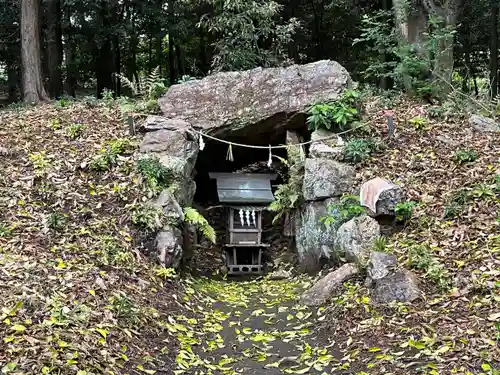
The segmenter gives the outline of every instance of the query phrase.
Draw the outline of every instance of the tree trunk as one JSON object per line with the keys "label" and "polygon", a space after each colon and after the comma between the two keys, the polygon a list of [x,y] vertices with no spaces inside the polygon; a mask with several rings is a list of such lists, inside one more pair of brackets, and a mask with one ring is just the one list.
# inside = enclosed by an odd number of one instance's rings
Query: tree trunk
{"label": "tree trunk", "polygon": [[37,103],[48,100],[48,97],[42,82],[42,72],[40,48],[39,8],[39,0],[21,0],[21,48],[22,70],[22,81],[24,101],[30,103]]}
{"label": "tree trunk", "polygon": [[[162,48],[162,42],[163,36],[161,26],[157,30],[155,46],[156,54],[156,66],[158,66],[160,75],[162,74],[163,53]],[[163,3],[163,0],[156,0],[156,11],[161,15]]]}
{"label": "tree trunk", "polygon": [[171,85],[177,83],[177,74],[175,66],[175,46],[173,33],[174,13],[174,0],[168,0],[168,31],[169,53],[168,57],[169,65],[169,76]]}
{"label": "tree trunk", "polygon": [[17,68],[14,64],[10,64],[7,66],[8,88],[8,102],[13,103],[11,102],[15,102],[18,98],[17,93],[18,95],[18,72]]}
{"label": "tree trunk", "polygon": [[114,57],[115,67],[114,69],[116,74],[115,75],[115,93],[116,97],[120,97],[121,95],[121,82],[120,78],[121,70],[121,55],[119,39],[118,34],[113,37],[114,41],[114,52],[115,50]]}
{"label": "tree trunk", "polygon": [[62,56],[62,42],[61,19],[61,0],[48,0],[47,5],[47,29],[46,33],[47,49],[47,65],[49,93],[51,97],[59,97],[62,93],[62,76],[61,72]]}
{"label": "tree trunk", "polygon": [[64,18],[64,29],[63,27],[65,41],[64,45],[66,78],[65,87],[67,94],[73,97],[76,97],[76,93],[77,77],[75,66],[75,46],[74,39],[72,34],[71,15],[70,9],[66,8],[63,12]]}
{"label": "tree trunk", "polygon": [[493,99],[497,97],[498,91],[498,17],[499,7],[498,0],[491,0],[491,9],[490,32],[490,82],[491,98]]}
{"label": "tree trunk", "polygon": [[[415,5],[413,11],[408,10],[408,4],[406,0],[393,0],[393,8],[396,27],[399,39],[399,44],[401,48],[412,45],[421,53],[423,58],[425,58],[424,44],[425,42],[425,33],[427,30],[427,14],[422,6],[418,5]],[[403,79],[405,89],[409,91],[412,90],[411,76],[406,75]]]}

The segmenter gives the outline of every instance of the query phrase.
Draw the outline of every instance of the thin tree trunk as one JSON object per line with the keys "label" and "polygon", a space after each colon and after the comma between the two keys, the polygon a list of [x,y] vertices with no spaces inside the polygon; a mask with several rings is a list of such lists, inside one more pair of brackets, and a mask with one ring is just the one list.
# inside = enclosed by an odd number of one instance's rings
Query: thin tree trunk
{"label": "thin tree trunk", "polygon": [[11,63],[7,66],[8,88],[8,101],[11,102],[15,102],[17,99],[18,77],[18,73],[17,69],[15,65]]}
{"label": "thin tree trunk", "polygon": [[175,66],[175,46],[173,33],[174,17],[174,0],[168,0],[168,29],[169,53],[168,57],[169,65],[169,76],[171,85],[177,83],[177,74]]}
{"label": "thin tree trunk", "polygon": [[498,91],[498,30],[498,17],[499,7],[498,0],[491,0],[491,8],[490,31],[490,82],[491,98],[493,99],[497,97]]}
{"label": "thin tree trunk", "polygon": [[48,100],[48,97],[42,82],[42,72],[40,46],[39,4],[39,0],[21,0],[21,48],[22,70],[22,81],[24,101],[30,103],[37,103]]}
{"label": "thin tree trunk", "polygon": [[[162,36],[163,38],[161,27],[159,27],[157,31],[156,38],[155,48],[156,52],[156,66],[158,66],[160,75],[162,74],[163,53],[162,48]],[[163,1],[163,0],[156,0],[156,10],[160,15],[162,11]]]}
{"label": "thin tree trunk", "polygon": [[61,0],[48,0],[47,5],[47,29],[46,33],[47,49],[47,64],[49,93],[51,97],[59,97],[62,93],[62,76],[61,72],[62,56],[62,42],[61,19]]}
{"label": "thin tree trunk", "polygon": [[113,39],[114,39],[114,46],[115,54],[114,52],[115,62],[115,93],[116,97],[120,97],[121,95],[121,81],[119,77],[120,77],[121,71],[121,54],[120,47],[119,38],[116,34]]}
{"label": "thin tree trunk", "polygon": [[64,46],[66,79],[65,86],[67,94],[73,97],[76,97],[77,75],[75,69],[75,45],[72,34],[71,15],[70,9],[66,8],[63,12],[64,20],[64,29],[63,27],[65,41]]}
{"label": "thin tree trunk", "polygon": [[179,77],[182,77],[185,73],[184,64],[183,51],[181,46],[177,45],[175,45],[176,56],[177,60],[177,64]]}

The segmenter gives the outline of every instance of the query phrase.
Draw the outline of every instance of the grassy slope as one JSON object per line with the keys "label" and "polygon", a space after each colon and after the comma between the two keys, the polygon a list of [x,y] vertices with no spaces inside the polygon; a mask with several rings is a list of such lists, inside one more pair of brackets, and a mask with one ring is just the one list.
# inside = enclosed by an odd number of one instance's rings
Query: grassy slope
{"label": "grassy slope", "polygon": [[[346,293],[328,308],[332,320],[341,321],[340,325],[329,323],[328,334],[336,338],[343,359],[339,367],[374,374],[392,373],[397,374],[417,373],[440,374],[458,373],[493,374],[489,367],[500,369],[500,238],[499,231],[500,197],[499,163],[500,153],[500,135],[476,133],[465,119],[431,119],[426,114],[426,109],[404,102],[394,109],[397,125],[396,137],[387,142],[387,149],[358,167],[358,183],[374,177],[384,177],[403,185],[409,199],[419,203],[407,228],[390,237],[388,250],[398,255],[401,264],[413,269],[420,276],[426,299],[413,305],[396,305],[390,308],[378,308],[370,305],[367,290],[359,283],[353,283]],[[385,138],[385,119],[374,103],[368,103],[368,119],[373,125],[372,130]],[[457,150],[474,150],[478,156],[474,162],[458,164],[453,156]],[[425,122],[411,120],[418,116],[425,118]],[[455,144],[442,143],[441,136]]]}
{"label": "grassy slope", "polygon": [[[126,136],[127,127],[118,110],[104,107],[89,108],[79,104],[64,108],[48,105],[16,111],[0,111],[0,145],[14,150],[14,155],[0,156],[0,334],[3,341],[0,345],[0,367],[15,374],[61,374],[144,373],[140,366],[146,369],[159,366],[168,371],[171,361],[164,348],[170,345],[158,323],[165,313],[176,309],[174,295],[177,285],[172,281],[162,279],[161,274],[133,245],[133,229],[130,224],[128,204],[132,204],[143,195],[131,156],[121,155],[112,170],[98,173],[90,171],[87,166],[91,160],[105,144]],[[72,124],[85,124],[82,134],[72,139],[69,135]]]}

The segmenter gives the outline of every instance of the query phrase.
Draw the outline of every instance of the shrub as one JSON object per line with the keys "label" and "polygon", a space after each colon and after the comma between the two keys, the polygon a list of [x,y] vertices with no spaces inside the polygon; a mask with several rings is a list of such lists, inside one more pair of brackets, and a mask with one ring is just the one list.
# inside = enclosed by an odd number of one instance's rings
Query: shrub
{"label": "shrub", "polygon": [[344,156],[344,160],[355,163],[361,162],[367,159],[371,154],[375,152],[379,149],[379,145],[371,139],[354,139],[349,141],[345,144],[343,152]]}
{"label": "shrub", "polygon": [[324,223],[325,226],[332,226],[332,225],[336,228],[340,227],[344,223],[350,220],[355,217],[359,216],[365,213],[366,209],[360,205],[359,201],[359,197],[349,194],[344,194],[340,199],[339,203],[328,205],[328,214],[320,218],[320,221]]}
{"label": "shrub", "polygon": [[427,125],[428,123],[426,119],[422,117],[418,116],[409,120],[409,123],[413,126],[415,130],[426,130],[428,129]]}
{"label": "shrub", "polygon": [[63,229],[66,223],[66,220],[64,215],[56,212],[49,214],[46,219],[47,227],[54,230],[58,231]]}
{"label": "shrub", "polygon": [[131,218],[133,224],[144,229],[148,231],[156,231],[162,228],[163,224],[163,213],[162,209],[153,206],[149,204],[142,204],[133,208]]}
{"label": "shrub", "polygon": [[360,96],[358,92],[351,90],[346,90],[340,100],[330,103],[322,103],[316,104],[309,109],[307,122],[309,130],[314,130],[323,129],[335,131],[348,129],[351,122],[357,119],[359,114],[356,105]]}
{"label": "shrub", "polygon": [[462,165],[470,162],[474,162],[477,158],[477,154],[475,150],[467,149],[463,149],[461,150],[457,150],[454,154],[454,161],[458,164]]}
{"label": "shrub", "polygon": [[276,213],[275,217],[273,219],[273,223],[275,223],[286,213],[296,208],[299,204],[301,200],[302,196],[301,191],[296,189],[296,186],[292,183],[285,183],[279,185],[275,193],[275,199],[268,207],[269,210]]}
{"label": "shrub", "polygon": [[128,139],[124,138],[120,138],[112,141],[108,143],[105,147],[99,150],[98,154],[92,160],[90,164],[90,169],[98,171],[103,171],[111,169],[116,163],[119,155],[125,154],[133,150],[133,143]]}
{"label": "shrub", "polygon": [[451,288],[452,284],[449,271],[433,256],[427,245],[414,245],[408,248],[408,265],[412,268],[422,270],[424,271],[424,278],[437,285],[440,290],[445,291],[449,290]]}
{"label": "shrub", "polygon": [[416,202],[410,201],[406,202],[401,202],[396,204],[395,208],[396,220],[404,222],[410,220],[413,214],[413,209],[416,205]]}
{"label": "shrub", "polygon": [[168,187],[172,181],[175,175],[173,171],[164,166],[160,161],[158,157],[154,156],[148,156],[141,158],[137,161],[136,166],[138,172],[143,178],[146,183],[151,190],[156,190],[163,187]]}
{"label": "shrub", "polygon": [[74,139],[75,139],[82,135],[85,129],[85,125],[76,123],[73,123],[67,127],[66,128],[66,134],[69,138]]}

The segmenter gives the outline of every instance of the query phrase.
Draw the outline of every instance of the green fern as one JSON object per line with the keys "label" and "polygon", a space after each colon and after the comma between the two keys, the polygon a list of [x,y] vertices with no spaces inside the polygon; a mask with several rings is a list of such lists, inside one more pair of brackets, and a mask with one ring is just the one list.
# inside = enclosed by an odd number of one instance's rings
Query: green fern
{"label": "green fern", "polygon": [[196,226],[199,231],[214,244],[216,243],[216,233],[214,229],[208,222],[196,209],[189,207],[184,208],[185,221]]}
{"label": "green fern", "polygon": [[139,77],[138,82],[133,82],[126,77],[120,74],[115,75],[120,79],[122,84],[126,87],[130,88],[134,96],[137,96],[144,100],[149,99],[156,99],[164,93],[165,93],[167,88],[163,83],[160,74],[159,66],[158,66],[152,70],[150,74],[144,77]]}

